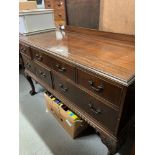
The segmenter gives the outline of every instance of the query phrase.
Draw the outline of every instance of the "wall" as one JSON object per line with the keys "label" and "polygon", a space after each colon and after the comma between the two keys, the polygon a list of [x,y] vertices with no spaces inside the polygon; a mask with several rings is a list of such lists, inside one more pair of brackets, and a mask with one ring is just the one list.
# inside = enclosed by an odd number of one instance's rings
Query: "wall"
{"label": "wall", "polygon": [[133,0],[100,0],[100,18],[99,29],[103,31],[105,31],[117,33],[130,34],[134,34],[135,32],[135,26],[134,28],[135,22],[135,1]]}

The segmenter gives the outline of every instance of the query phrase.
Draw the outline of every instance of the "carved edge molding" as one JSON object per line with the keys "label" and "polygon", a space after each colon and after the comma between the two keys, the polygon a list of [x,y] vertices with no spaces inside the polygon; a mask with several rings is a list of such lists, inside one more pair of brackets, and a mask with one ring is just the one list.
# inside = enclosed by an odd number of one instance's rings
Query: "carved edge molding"
{"label": "carved edge molding", "polygon": [[[84,69],[88,71],[89,72],[93,72],[97,75],[102,77],[102,76],[106,79],[114,82],[119,83],[119,84],[127,87],[135,81],[135,75],[132,75],[127,81],[123,79],[117,77],[102,71],[98,70],[94,68],[91,68],[82,64],[80,64],[72,60],[68,59],[67,59],[64,57],[58,54],[56,54],[56,53],[41,47],[37,45],[30,43],[32,42],[26,41],[20,38],[20,40],[19,40],[21,44],[28,45],[31,47],[33,47],[39,50],[40,50],[46,54],[50,56],[56,57],[62,59],[64,61],[66,61],[77,67],[83,68]],[[50,55],[49,53],[50,51]]]}

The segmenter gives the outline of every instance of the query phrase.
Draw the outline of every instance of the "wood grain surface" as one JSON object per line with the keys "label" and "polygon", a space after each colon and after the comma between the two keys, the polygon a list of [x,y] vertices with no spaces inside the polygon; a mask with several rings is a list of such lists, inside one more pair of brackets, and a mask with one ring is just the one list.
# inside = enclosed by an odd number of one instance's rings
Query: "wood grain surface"
{"label": "wood grain surface", "polygon": [[127,85],[134,79],[135,69],[135,51],[133,42],[132,44],[117,40],[103,37],[95,35],[89,35],[81,33],[71,32],[67,31],[62,33],[59,31],[52,31],[50,32],[27,36],[20,36],[20,41],[27,43],[33,46],[43,50],[48,54],[50,54],[58,56],[77,65],[82,66],[90,70],[96,71],[97,73],[113,80],[119,80],[120,83]]}

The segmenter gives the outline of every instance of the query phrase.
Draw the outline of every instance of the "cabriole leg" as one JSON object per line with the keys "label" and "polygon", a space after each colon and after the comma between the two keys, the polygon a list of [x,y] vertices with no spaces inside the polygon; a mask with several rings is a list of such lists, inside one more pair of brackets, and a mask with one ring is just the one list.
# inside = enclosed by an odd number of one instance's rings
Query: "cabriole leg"
{"label": "cabriole leg", "polygon": [[110,137],[106,137],[102,132],[97,131],[97,134],[100,136],[102,143],[106,145],[108,149],[108,154],[106,155],[114,155],[117,151],[117,142],[111,138]]}
{"label": "cabriole leg", "polygon": [[30,83],[31,89],[30,93],[32,96],[36,94],[35,87],[31,77],[27,75],[26,76],[26,77],[29,83]]}

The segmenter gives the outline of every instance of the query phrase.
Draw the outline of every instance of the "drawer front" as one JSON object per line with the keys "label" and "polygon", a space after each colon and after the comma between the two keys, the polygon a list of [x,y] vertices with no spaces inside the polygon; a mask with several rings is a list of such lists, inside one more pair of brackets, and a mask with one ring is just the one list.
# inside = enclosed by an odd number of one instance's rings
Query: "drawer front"
{"label": "drawer front", "polygon": [[54,83],[53,81],[54,85],[54,89],[62,94],[68,98],[72,100],[73,98],[74,100],[75,92],[75,88],[67,82],[68,80],[69,79],[64,80],[61,78],[64,78],[59,76],[55,73],[53,73],[53,77],[54,81],[53,79]]}
{"label": "drawer front", "polygon": [[65,15],[64,10],[55,10],[55,11],[54,15],[55,13],[54,17],[55,15],[55,20],[65,20]]}
{"label": "drawer front", "polygon": [[74,81],[75,81],[75,67],[70,65],[71,64],[66,63],[62,61],[60,61],[56,59],[55,59],[52,64],[52,66],[51,64],[52,69],[61,74],[64,75],[70,79]]}
{"label": "drawer front", "polygon": [[87,113],[98,122],[101,124],[107,129],[114,134],[115,133],[118,121],[119,112],[109,107],[102,102],[101,102],[93,97],[86,93],[80,92],[79,95],[79,97],[76,97],[76,104],[83,110]]}
{"label": "drawer front", "polygon": [[64,10],[64,0],[55,0],[54,3],[54,9],[57,10],[61,9]]}
{"label": "drawer front", "polygon": [[69,64],[64,62],[65,61],[58,60],[45,54],[34,48],[31,48],[32,54],[33,59],[36,61],[40,62],[44,64],[50,68],[51,68],[57,72],[59,72],[59,73],[64,75],[74,81],[75,81],[75,67],[70,65]]}
{"label": "drawer front", "polygon": [[[48,66],[49,65],[50,59],[49,59],[49,56],[46,55],[46,54],[43,53],[39,50],[38,49],[31,47],[32,56],[33,60],[37,61],[37,62],[40,62]],[[51,60],[52,61],[52,60]],[[51,63],[52,63],[52,62]]]}
{"label": "drawer front", "polygon": [[31,57],[30,47],[26,45],[22,44],[19,44],[19,48],[20,52],[21,53],[29,57],[30,59]]}
{"label": "drawer front", "polygon": [[111,108],[107,106],[102,102],[101,102],[96,99],[78,88],[72,84],[68,81],[59,76],[54,74],[53,76],[54,78],[54,89],[62,94],[71,101],[76,104],[79,108],[83,110],[99,123],[105,126],[105,128],[109,130],[110,132],[114,133],[116,128],[118,115],[118,112]]}
{"label": "drawer front", "polygon": [[22,54],[22,58],[24,63],[25,68],[34,73],[35,75],[35,66],[32,60],[28,59],[27,57]]}
{"label": "drawer front", "polygon": [[45,2],[45,8],[47,9],[51,9],[52,8],[51,3],[51,2],[52,1],[48,0],[43,1]]}
{"label": "drawer front", "polygon": [[120,100],[122,92],[122,88],[110,83],[103,80],[97,77],[86,72],[82,71],[78,69],[78,81],[77,79],[78,84],[84,87],[103,98],[109,101],[113,104],[114,104],[119,107],[120,107]]}
{"label": "drawer front", "polygon": [[37,63],[35,63],[36,73],[37,76],[43,81],[47,83],[51,86],[52,86],[52,80],[51,73],[50,69],[47,68]]}

